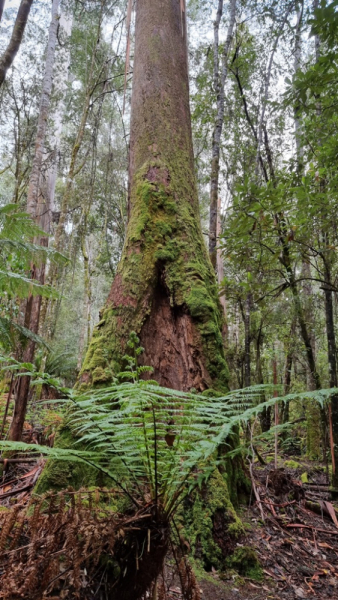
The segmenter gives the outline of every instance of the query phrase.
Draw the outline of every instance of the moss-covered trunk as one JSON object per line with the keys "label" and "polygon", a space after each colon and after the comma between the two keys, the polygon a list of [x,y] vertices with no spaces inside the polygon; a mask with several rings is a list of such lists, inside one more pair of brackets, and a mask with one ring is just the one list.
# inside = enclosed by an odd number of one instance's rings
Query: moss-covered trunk
{"label": "moss-covered trunk", "polygon": [[189,101],[185,8],[183,0],[143,0],[137,3],[134,74],[132,97],[129,178],[129,221],[123,253],[109,297],[93,336],[82,370],[81,381],[83,385],[101,384],[110,380],[121,368],[122,358],[130,332],[136,331],[145,350],[142,361],[154,368],[154,376],[162,385],[183,390],[194,388],[200,392],[208,388],[223,389],[227,387],[228,373],[225,361],[221,334],[223,317],[218,298],[216,281],[202,235],[194,170]]}

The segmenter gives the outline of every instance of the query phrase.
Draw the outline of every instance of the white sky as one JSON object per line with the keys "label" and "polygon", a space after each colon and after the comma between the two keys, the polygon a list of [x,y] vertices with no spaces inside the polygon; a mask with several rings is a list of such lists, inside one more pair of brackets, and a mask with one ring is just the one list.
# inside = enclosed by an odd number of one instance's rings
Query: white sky
{"label": "white sky", "polygon": [[6,0],[5,3],[4,7],[5,9],[11,7],[11,8],[16,7],[18,7],[20,4],[20,0]]}

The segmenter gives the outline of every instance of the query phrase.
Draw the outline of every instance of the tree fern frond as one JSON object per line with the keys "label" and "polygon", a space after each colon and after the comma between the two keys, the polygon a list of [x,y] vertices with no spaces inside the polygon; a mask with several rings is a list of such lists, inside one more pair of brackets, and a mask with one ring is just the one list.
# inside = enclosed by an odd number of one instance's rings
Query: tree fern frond
{"label": "tree fern frond", "polygon": [[21,274],[11,271],[6,271],[0,270],[0,293],[9,293],[18,296],[22,298],[26,297],[30,294],[35,295],[41,295],[41,296],[54,298],[58,297],[58,293],[52,288],[46,285],[42,285],[37,281],[31,279]]}
{"label": "tree fern frond", "polygon": [[17,332],[22,336],[33,341],[38,344],[44,345],[45,347],[50,348],[43,338],[36,334],[31,331],[25,327],[20,325],[13,320],[6,317],[0,316],[0,329],[1,339],[3,343],[5,341],[3,336],[5,336],[8,341],[8,345],[14,344],[13,333],[13,329]]}
{"label": "tree fern frond", "polygon": [[[221,444],[226,447],[230,435],[239,424],[253,419],[265,408],[273,405],[277,402],[310,398],[322,403],[338,390],[332,389],[278,397],[258,404],[257,400],[262,391],[262,386],[254,386],[245,390],[237,390],[219,398],[210,398],[196,394],[182,392],[139,381],[134,383],[115,383],[106,388],[80,393],[70,392],[68,423],[74,431],[77,444],[87,451],[68,450],[50,449],[34,446],[33,449],[50,456],[70,461],[75,456],[108,474],[130,496],[135,498],[142,493],[140,481],[146,492],[150,491],[153,499],[160,497],[164,509],[169,513],[173,511],[184,495],[208,476],[211,456],[214,465],[217,450]],[[22,450],[16,443],[1,443],[0,448]]]}

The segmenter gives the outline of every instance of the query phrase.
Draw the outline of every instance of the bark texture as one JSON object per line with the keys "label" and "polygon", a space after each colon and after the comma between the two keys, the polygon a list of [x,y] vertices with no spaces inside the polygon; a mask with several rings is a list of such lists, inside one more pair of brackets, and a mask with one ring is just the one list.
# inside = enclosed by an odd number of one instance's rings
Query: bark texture
{"label": "bark texture", "polygon": [[132,330],[136,331],[144,348],[143,363],[154,366],[155,376],[160,384],[184,390],[192,388],[202,391],[208,388],[226,389],[228,378],[221,333],[223,317],[218,297],[215,277],[202,236],[194,171],[189,102],[185,6],[183,0],[144,0],[137,5],[135,39],[135,54],[131,117],[129,181],[129,221],[123,253],[109,297],[93,336],[84,364],[81,379],[82,384],[101,384],[110,380],[121,368],[125,345]]}
{"label": "bark texture", "polygon": [[17,15],[12,34],[10,41],[6,49],[0,58],[0,88],[4,81],[8,70],[12,64],[21,44],[33,0],[21,0],[20,6]]}

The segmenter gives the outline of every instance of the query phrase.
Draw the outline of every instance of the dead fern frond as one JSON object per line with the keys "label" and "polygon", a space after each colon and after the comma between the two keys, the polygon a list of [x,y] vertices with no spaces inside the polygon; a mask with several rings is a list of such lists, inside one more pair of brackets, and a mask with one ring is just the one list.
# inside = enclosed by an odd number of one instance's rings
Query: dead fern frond
{"label": "dead fern frond", "polygon": [[0,537],[0,551],[3,551],[6,547],[8,541],[8,537],[12,530],[16,522],[17,515],[20,509],[20,506],[15,506],[11,511],[6,514],[1,532]]}
{"label": "dead fern frond", "polygon": [[193,570],[186,557],[184,555],[178,564],[178,568],[182,591],[184,600],[201,600],[201,596],[199,587]]}
{"label": "dead fern frond", "polygon": [[[94,505],[88,499],[93,497],[93,491],[77,493],[66,490],[58,494],[32,499],[29,509],[16,506],[2,518],[0,562],[0,600],[39,600],[55,598],[78,598],[82,600],[89,600],[98,589],[111,591],[111,598],[120,598],[121,590],[126,583],[123,573],[127,572],[132,580],[131,594],[140,572],[142,573],[141,590],[145,591],[156,577],[157,561],[161,567],[167,549],[166,522],[157,521],[157,508],[148,503],[136,512],[125,515],[118,515],[110,512],[102,500],[109,497],[107,490],[95,496],[102,501]],[[150,553],[147,549],[148,529],[152,529]],[[136,573],[135,567],[136,553],[140,570]]]}

